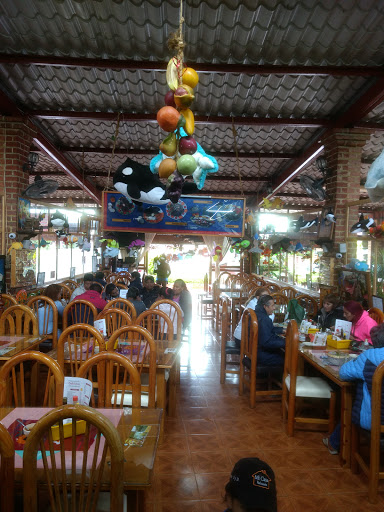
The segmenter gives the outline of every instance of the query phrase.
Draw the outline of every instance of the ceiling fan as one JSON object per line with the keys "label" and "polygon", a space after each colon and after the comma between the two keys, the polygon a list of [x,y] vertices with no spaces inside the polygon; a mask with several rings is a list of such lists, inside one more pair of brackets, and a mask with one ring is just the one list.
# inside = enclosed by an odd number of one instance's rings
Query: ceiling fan
{"label": "ceiling fan", "polygon": [[324,182],[324,178],[320,179],[315,179],[305,175],[300,177],[300,184],[308,196],[316,201],[324,201],[326,198],[326,192],[323,186]]}
{"label": "ceiling fan", "polygon": [[35,199],[44,198],[50,194],[54,193],[59,187],[59,183],[52,179],[44,179],[40,177],[42,176],[37,175],[33,183],[27,187],[27,188],[23,193],[23,195],[29,198]]}

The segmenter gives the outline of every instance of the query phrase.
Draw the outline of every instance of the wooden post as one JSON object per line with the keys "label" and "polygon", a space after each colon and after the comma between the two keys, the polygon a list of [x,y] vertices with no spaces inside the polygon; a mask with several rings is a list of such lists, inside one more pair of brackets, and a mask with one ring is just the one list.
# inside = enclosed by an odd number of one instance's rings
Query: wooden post
{"label": "wooden post", "polygon": [[373,281],[372,292],[373,290],[373,295],[377,295],[377,270],[378,250],[378,244],[377,240],[373,240],[373,262],[371,259],[371,266],[374,265]]}

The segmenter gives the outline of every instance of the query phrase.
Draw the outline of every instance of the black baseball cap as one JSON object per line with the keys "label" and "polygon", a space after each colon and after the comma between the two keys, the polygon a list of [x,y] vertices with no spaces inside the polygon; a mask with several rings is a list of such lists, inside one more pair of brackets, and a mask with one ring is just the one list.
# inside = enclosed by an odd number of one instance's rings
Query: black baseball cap
{"label": "black baseball cap", "polygon": [[263,461],[257,458],[243,458],[236,463],[231,474],[230,479],[225,488],[225,489],[232,497],[237,499],[244,507],[251,508],[256,508],[268,512],[277,512],[277,502],[275,476],[273,471],[270,466]]}

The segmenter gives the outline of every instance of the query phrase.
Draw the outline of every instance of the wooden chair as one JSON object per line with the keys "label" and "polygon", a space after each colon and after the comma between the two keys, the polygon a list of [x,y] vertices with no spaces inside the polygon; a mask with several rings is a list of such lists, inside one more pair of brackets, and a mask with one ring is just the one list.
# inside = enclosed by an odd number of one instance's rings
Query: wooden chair
{"label": "wooden chair", "polygon": [[[376,368],[372,379],[371,402],[371,431],[369,432],[352,423],[351,456],[351,467],[352,473],[358,473],[360,467],[368,478],[368,498],[370,503],[377,503],[379,480],[384,479],[384,470],[380,470],[380,455],[383,451],[382,445],[384,433],[384,395],[383,391],[384,367],[384,362],[381,362]],[[364,452],[360,443],[363,432],[367,439],[368,449]]]}
{"label": "wooden chair", "polygon": [[90,302],[86,300],[79,299],[75,299],[68,304],[64,309],[63,314],[63,331],[70,325],[77,324],[87,324],[92,325],[98,314],[97,308]]}
{"label": "wooden chair", "polygon": [[[301,306],[305,309],[307,316],[313,319],[316,319],[318,314],[319,307],[318,303],[316,299],[306,294],[296,296],[296,299],[300,306]],[[383,317],[384,319],[384,315],[383,313]]]}
{"label": "wooden chair", "polygon": [[370,317],[376,321],[378,325],[384,322],[384,314],[380,309],[372,307],[368,311]]}
{"label": "wooden chair", "polygon": [[266,280],[265,285],[269,289],[271,294],[280,293],[281,293],[281,287],[274,283],[267,281]]}
{"label": "wooden chair", "polygon": [[66,280],[61,283],[66,286],[70,289],[71,293],[72,294],[75,289],[78,288],[79,284],[76,281],[69,279]]}
{"label": "wooden chair", "polygon": [[208,274],[205,274],[204,277],[203,288],[203,292],[198,294],[198,309],[201,319],[208,319],[212,318],[213,304],[213,295],[209,293],[209,289]]}
{"label": "wooden chair", "polygon": [[[58,363],[53,359],[47,355],[36,351],[28,351],[16,355],[6,361],[0,369],[0,407],[6,407],[46,406],[51,405],[57,406],[62,404],[63,397],[64,375]],[[40,365],[44,365],[47,369],[47,373],[42,373]]]}
{"label": "wooden chair", "polygon": [[[90,407],[77,405],[62,406],[50,411],[37,422],[26,441],[23,456],[23,485],[24,509],[33,512],[41,510],[38,505],[38,489],[43,481],[48,491],[51,510],[58,510],[66,512],[73,510],[88,512],[95,510],[100,493],[104,471],[108,471],[110,490],[110,504],[108,509],[112,512],[122,512],[124,499],[123,489],[124,475],[124,455],[123,446],[117,430],[109,419]],[[86,423],[82,450],[76,436],[76,428],[72,429],[71,439],[64,439],[63,420],[68,418],[75,420],[84,420]],[[59,423],[59,442],[53,442],[51,426]],[[42,454],[43,469],[37,470],[37,452]],[[68,445],[72,455],[67,456]]]}
{"label": "wooden chair", "polygon": [[164,312],[158,309],[149,309],[140,314],[136,320],[135,324],[145,328],[150,332],[155,341],[159,341],[167,339],[169,341],[173,341],[174,337],[174,327],[172,322],[169,316]]}
{"label": "wooden chair", "polygon": [[272,293],[271,295],[273,298],[275,302],[276,307],[275,312],[275,322],[279,323],[283,322],[286,314],[289,300],[287,296],[281,293]]}
{"label": "wooden chair", "polygon": [[105,282],[106,280],[107,284],[112,283],[114,283],[116,279],[116,277],[119,275],[116,273],[110,273],[109,275],[105,277]]}
{"label": "wooden chair", "polygon": [[[164,305],[164,311],[170,319],[173,325],[173,330],[176,335],[176,340],[181,343],[182,335],[183,312],[178,303],[168,299],[161,299],[156,301],[150,306],[149,310],[157,309],[161,309]],[[166,307],[167,304],[170,307]]]}
{"label": "wooden chair", "polygon": [[132,319],[132,323],[135,323],[137,315],[136,310],[132,302],[127,299],[117,298],[108,302],[106,307],[104,308],[107,309],[114,308],[118,308],[128,313]]}
{"label": "wooden chair", "polygon": [[225,290],[229,291],[230,289],[231,283],[233,276],[230,272],[226,271],[220,273],[217,280],[218,288],[221,290]]}
{"label": "wooden chair", "polygon": [[[96,374],[96,381],[98,385],[98,389],[97,406],[108,408],[121,408],[128,405],[134,408],[140,408],[141,404],[141,384],[140,375],[133,363],[126,357],[118,353],[104,351],[89,358],[80,366],[77,372],[77,377],[88,378],[92,380],[92,374]],[[91,402],[93,407],[95,407],[96,400],[92,391]],[[92,372],[95,368],[96,372]]]}
{"label": "wooden chair", "polygon": [[128,287],[131,281],[132,281],[132,277],[130,273],[122,271],[118,273],[115,279],[114,284],[118,285],[117,284],[118,281],[122,282]]}
{"label": "wooden chair", "polygon": [[38,336],[38,322],[33,310],[29,307],[25,305],[13,305],[4,311],[0,318],[0,335],[31,335]]}
{"label": "wooden chair", "polygon": [[124,326],[132,325],[132,320],[129,314],[124,311],[117,308],[111,308],[109,309],[105,309],[99,313],[96,320],[105,319],[106,323],[107,337],[109,338],[115,331]]}
{"label": "wooden chair", "polygon": [[[33,297],[28,301],[27,306],[33,310],[39,324],[39,314],[42,319],[42,332],[38,332],[40,336],[45,336],[42,338],[42,342],[52,340],[52,348],[56,348],[57,344],[58,330],[58,312],[57,307],[54,301],[48,297],[44,296],[36,296],[38,297]],[[51,318],[52,320],[52,332],[48,333],[48,328]]]}
{"label": "wooden chair", "polygon": [[250,277],[251,280],[255,282],[255,284],[259,287],[264,287],[266,286],[265,281],[261,276],[258,276],[254,274],[253,273]]}
{"label": "wooden chair", "polygon": [[[121,328],[112,335],[107,344],[107,351],[120,351],[134,364],[140,375],[142,386],[141,406],[155,407],[156,397],[156,344],[150,332],[142,327],[134,325]],[[146,379],[142,379],[145,372],[143,372],[144,364],[148,365],[148,384]]]}
{"label": "wooden chair", "polygon": [[14,443],[11,436],[6,428],[0,423],[0,510],[3,512],[14,512],[14,466],[15,454]]}
{"label": "wooden chair", "polygon": [[121,290],[121,289],[128,290],[128,286],[124,284],[120,283],[116,281],[115,283],[114,281],[115,286]]}
{"label": "wooden chair", "polygon": [[295,298],[297,294],[297,290],[295,288],[288,286],[286,287],[281,287],[279,293],[280,293],[286,296],[289,300]]}
{"label": "wooden chair", "polygon": [[221,355],[220,378],[220,383],[223,384],[225,383],[226,374],[239,374],[240,370],[227,369],[227,365],[239,365],[239,362],[228,361],[227,356],[240,355],[240,348],[237,347],[235,341],[229,341],[229,320],[228,301],[223,301],[222,307],[221,322]]}
{"label": "wooden chair", "polygon": [[18,303],[14,297],[8,294],[2,293],[1,296],[2,299],[4,304],[4,310],[5,310],[11,306],[13,305],[17,305]]}
{"label": "wooden chair", "polygon": [[[273,366],[262,366],[257,364],[258,328],[258,323],[255,311],[247,309],[244,312],[242,320],[242,330],[240,356],[239,395],[243,395],[245,385],[248,385],[250,392],[250,407],[254,409],[256,402],[256,396],[269,397],[281,396],[282,392],[281,385],[275,376],[280,374],[280,379],[282,368]],[[273,384],[277,384],[277,388],[273,389]],[[266,387],[266,389],[256,389],[259,387]]]}
{"label": "wooden chair", "polygon": [[62,290],[62,298],[68,303],[70,300],[73,291],[70,287],[63,283],[58,283]]}
{"label": "wooden chair", "polygon": [[65,375],[75,376],[80,365],[89,357],[94,354],[96,347],[100,352],[105,350],[105,342],[100,332],[90,325],[84,324],[75,324],[65,329],[58,340],[57,349],[57,361]]}
{"label": "wooden chair", "polygon": [[[283,415],[283,420],[287,425],[287,432],[288,436],[294,436],[295,424],[315,424],[328,426],[328,432],[333,432],[335,421],[335,414],[336,396],[330,385],[323,379],[319,377],[314,377],[298,376],[299,336],[297,324],[296,320],[291,320],[288,325],[286,336],[286,342],[284,372],[283,381],[283,397],[282,401]],[[300,407],[304,408],[303,399],[310,399],[310,406],[313,406],[315,401],[323,402],[325,401],[329,408],[328,418],[316,418],[309,416],[300,415]]]}

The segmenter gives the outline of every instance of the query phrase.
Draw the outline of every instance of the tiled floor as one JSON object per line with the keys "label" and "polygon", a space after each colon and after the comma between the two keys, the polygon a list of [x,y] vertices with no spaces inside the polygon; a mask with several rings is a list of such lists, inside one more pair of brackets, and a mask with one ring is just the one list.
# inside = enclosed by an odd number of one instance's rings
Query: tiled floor
{"label": "tiled floor", "polygon": [[384,486],[377,505],[369,505],[367,498],[367,480],[363,475],[353,476],[350,471],[339,468],[338,456],[331,456],[323,445],[321,433],[299,432],[292,438],[286,436],[281,420],[280,402],[258,402],[254,410],[249,409],[247,396],[238,397],[237,376],[228,377],[225,385],[220,385],[219,378],[220,361],[219,346],[210,330],[210,322],[196,318],[190,343],[183,346],[181,378],[176,417],[167,419],[164,440],[158,451],[153,486],[147,494],[146,511],[157,512],[215,512],[224,510],[224,488],[233,465],[240,457],[257,456],[268,462],[275,471],[277,482],[279,512],[301,511],[310,512],[367,512],[384,510]]}

